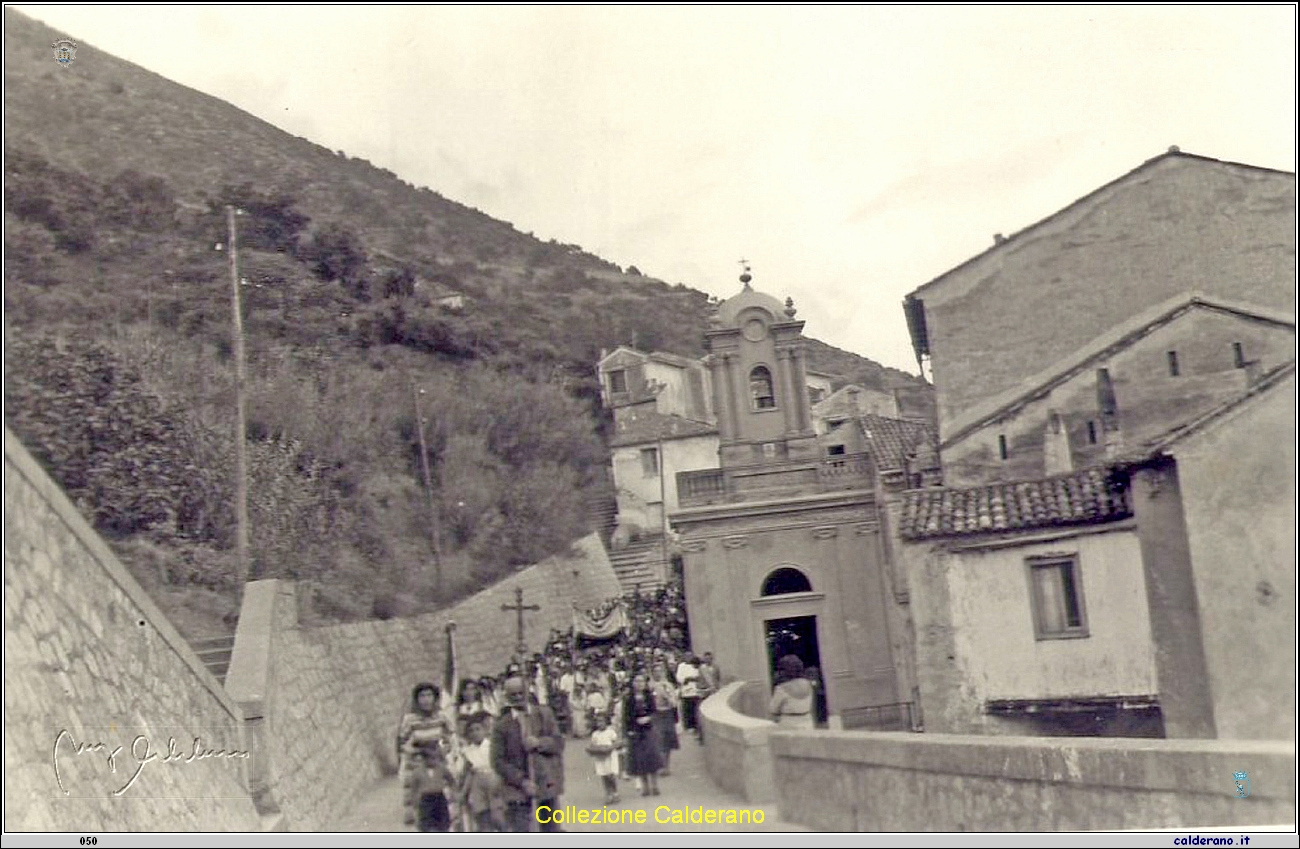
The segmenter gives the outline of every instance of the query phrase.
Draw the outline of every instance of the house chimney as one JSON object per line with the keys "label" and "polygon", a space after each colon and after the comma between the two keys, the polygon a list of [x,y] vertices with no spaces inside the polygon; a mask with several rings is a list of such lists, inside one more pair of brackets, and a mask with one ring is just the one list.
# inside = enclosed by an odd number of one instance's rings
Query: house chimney
{"label": "house chimney", "polygon": [[1123,434],[1117,417],[1103,418],[1104,456],[1108,459],[1116,459],[1123,450]]}
{"label": "house chimney", "polygon": [[1245,374],[1245,388],[1248,390],[1254,387],[1259,381],[1262,374],[1262,365],[1260,360],[1256,359],[1247,361],[1243,364],[1241,371]]}
{"label": "house chimney", "polygon": [[1068,430],[1057,410],[1049,410],[1047,423],[1044,434],[1044,471],[1047,476],[1074,471]]}

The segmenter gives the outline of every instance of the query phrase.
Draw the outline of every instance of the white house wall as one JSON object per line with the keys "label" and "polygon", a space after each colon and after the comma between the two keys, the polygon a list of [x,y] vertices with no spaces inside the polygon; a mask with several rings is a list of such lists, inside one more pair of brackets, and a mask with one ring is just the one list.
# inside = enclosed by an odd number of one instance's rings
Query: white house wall
{"label": "white house wall", "polygon": [[653,381],[664,385],[664,389],[656,396],[656,409],[663,414],[689,415],[693,406],[690,398],[686,369],[650,360],[644,364],[646,381]]}
{"label": "white house wall", "polygon": [[1218,736],[1237,739],[1294,739],[1296,726],[1296,395],[1294,374],[1264,397],[1251,400],[1228,418],[1182,441],[1175,452],[1200,616],[1201,630]]}
{"label": "white house wall", "polygon": [[[958,666],[965,669],[965,690],[974,701],[1048,699],[1079,697],[1152,695],[1158,693],[1140,550],[1135,532],[1127,531],[1089,534],[1050,542],[984,551],[953,552],[948,573],[953,633],[958,651]],[[1026,557],[1067,553],[1077,554],[1081,575],[1082,596],[1089,634],[1088,638],[1036,640]]]}
{"label": "white house wall", "polygon": [[658,533],[662,527],[663,517],[662,503],[666,500],[670,514],[679,508],[676,477],[676,472],[718,468],[718,437],[714,435],[665,440],[662,444],[663,490],[661,494],[659,474],[646,475],[643,471],[640,452],[646,448],[657,448],[656,443],[615,448],[612,453],[612,459],[620,528],[635,527],[650,533]]}

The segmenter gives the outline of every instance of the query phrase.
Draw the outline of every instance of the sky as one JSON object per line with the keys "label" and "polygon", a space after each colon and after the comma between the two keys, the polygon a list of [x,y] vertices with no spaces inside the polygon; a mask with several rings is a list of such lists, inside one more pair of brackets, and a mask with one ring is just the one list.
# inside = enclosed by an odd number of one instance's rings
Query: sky
{"label": "sky", "polygon": [[740,259],[750,262],[755,288],[795,300],[806,334],[912,373],[918,371],[900,303],[907,293],[989,247],[995,233],[1015,233],[1170,148],[1294,172],[1296,155],[1296,10],[1293,6],[1143,7],[381,7],[66,7],[19,5],[17,9],[83,42],[231,103],[294,134],[375,164],[544,239],[575,244],[617,264],[726,298],[739,290]]}

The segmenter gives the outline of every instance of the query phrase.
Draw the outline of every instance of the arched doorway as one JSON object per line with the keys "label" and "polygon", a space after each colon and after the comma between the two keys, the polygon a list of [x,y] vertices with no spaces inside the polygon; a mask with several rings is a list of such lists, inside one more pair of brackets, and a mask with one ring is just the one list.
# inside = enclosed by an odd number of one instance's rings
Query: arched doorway
{"label": "arched doorway", "polygon": [[[821,665],[816,614],[764,619],[764,632],[769,664],[769,681],[777,683],[777,659],[791,653],[801,660],[805,670],[816,670],[814,682],[818,687],[824,713],[824,685],[820,679]],[[768,574],[763,583],[761,593],[763,598],[779,603],[781,596],[790,596],[789,601],[797,603],[813,593],[813,587],[807,576],[801,570],[791,567],[781,567]],[[782,605],[774,605],[771,613],[776,614]]]}

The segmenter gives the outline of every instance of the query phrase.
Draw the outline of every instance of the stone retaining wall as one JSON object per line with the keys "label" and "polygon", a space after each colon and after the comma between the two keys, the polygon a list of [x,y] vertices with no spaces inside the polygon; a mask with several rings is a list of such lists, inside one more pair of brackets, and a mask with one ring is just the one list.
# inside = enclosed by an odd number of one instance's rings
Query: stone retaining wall
{"label": "stone retaining wall", "polygon": [[116,832],[201,831],[254,831],[264,827],[247,789],[248,752],[239,708],[30,453],[5,429],[4,650],[4,831]]}
{"label": "stone retaining wall", "polygon": [[537,651],[552,628],[567,629],[572,623],[571,597],[585,608],[620,594],[617,579],[597,534],[578,542],[574,557],[558,556],[528,568],[449,609],[418,617],[309,628],[298,627],[293,585],[272,579],[247,585],[226,687],[248,716],[250,737],[263,743],[252,767],[254,788],[262,805],[282,811],[290,831],[330,830],[377,778],[397,768],[396,731],[413,687],[420,681],[443,682],[447,623],[453,622],[460,676],[499,675],[514,652],[515,614],[501,609],[503,604],[514,604],[516,587],[523,588],[525,605],[539,604],[541,611],[525,613],[526,639],[530,650]]}

